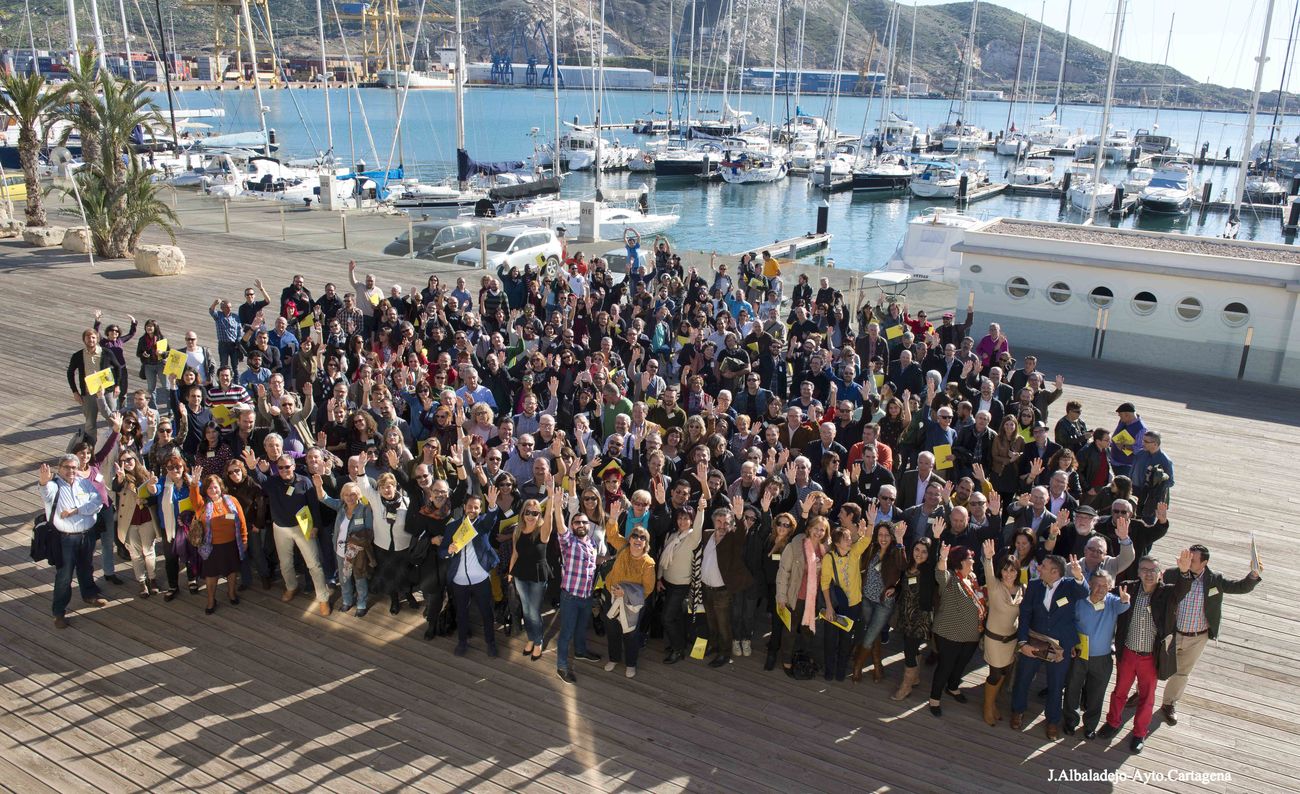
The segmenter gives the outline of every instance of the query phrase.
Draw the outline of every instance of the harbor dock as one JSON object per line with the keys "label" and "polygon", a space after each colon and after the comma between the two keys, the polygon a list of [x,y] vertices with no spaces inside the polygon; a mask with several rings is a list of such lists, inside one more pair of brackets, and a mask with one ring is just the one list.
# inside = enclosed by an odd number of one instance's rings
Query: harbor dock
{"label": "harbor dock", "polygon": [[[522,637],[503,638],[501,659],[454,656],[447,640],[422,641],[419,617],[375,608],[363,621],[343,613],[321,618],[254,586],[239,604],[204,618],[201,598],[133,600],[125,588],[113,588],[108,608],[78,608],[73,627],[60,634],[48,618],[53,569],[28,558],[37,467],[62,451],[81,414],[68,397],[64,368],[97,307],[114,323],[128,313],[157,320],[172,340],[190,328],[215,349],[208,305],[261,277],[272,294],[300,273],[315,292],[328,280],[346,289],[346,263],[353,258],[382,285],[422,286],[429,273],[475,282],[483,272],[371,253],[406,223],[393,217],[350,215],[345,243],[338,216],[318,212],[282,215],[275,206],[200,206],[180,195],[177,241],[189,260],[182,276],[148,278],[123,261],[88,262],[87,256],[0,240],[7,287],[0,295],[0,331],[6,338],[0,417],[6,464],[0,472],[0,663],[8,673],[0,684],[0,771],[7,786],[19,791],[246,790],[543,792],[604,791],[934,791],[958,788],[1025,794],[1053,791],[1290,793],[1300,789],[1300,715],[1293,707],[1300,639],[1293,605],[1300,594],[1300,560],[1291,551],[1300,498],[1279,492],[1274,482],[1242,473],[1231,482],[1231,510],[1223,508],[1222,431],[1227,425],[1261,472],[1290,468],[1296,391],[1147,368],[1136,379],[1119,349],[1102,361],[1045,356],[1039,366],[1050,376],[1064,372],[1069,398],[1083,400],[1089,427],[1114,425],[1113,405],[1133,399],[1148,425],[1164,431],[1164,449],[1180,464],[1168,535],[1156,547],[1164,562],[1195,541],[1213,548],[1215,571],[1241,577],[1249,564],[1248,529],[1269,569],[1254,594],[1223,598],[1223,633],[1200,658],[1173,729],[1157,719],[1142,756],[1075,737],[1047,744],[1037,723],[1023,732],[985,726],[977,706],[946,703],[941,733],[918,692],[902,705],[888,699],[904,664],[896,642],[886,646],[886,684],[798,682],[762,669],[761,658],[739,659],[722,672],[690,660],[669,669],[648,658],[633,682],[581,667],[576,688],[557,682],[549,654],[537,665],[521,655]],[[931,283],[927,297],[909,296],[913,306],[936,312],[967,304],[951,287]],[[1110,782],[1048,784],[1063,769],[1089,770]],[[1017,358],[1034,351],[1032,327],[1008,327]],[[965,676],[963,687],[977,689],[986,677],[982,666]],[[858,278],[842,267],[809,271],[841,279]],[[53,223],[71,224],[66,208],[54,207]],[[935,764],[935,737],[942,736],[943,764]],[[605,653],[605,638],[591,637],[591,650]],[[975,334],[984,323],[976,297]],[[808,729],[824,740],[798,741]],[[151,230],[145,242],[167,242]]]}

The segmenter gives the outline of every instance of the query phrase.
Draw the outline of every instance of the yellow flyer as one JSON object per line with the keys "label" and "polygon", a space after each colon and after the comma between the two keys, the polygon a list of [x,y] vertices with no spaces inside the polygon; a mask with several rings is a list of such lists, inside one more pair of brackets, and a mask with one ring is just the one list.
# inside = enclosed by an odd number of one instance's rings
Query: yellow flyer
{"label": "yellow flyer", "polygon": [[885,329],[886,338],[892,340],[900,337],[903,335],[904,331],[901,325],[896,324],[890,326]]}
{"label": "yellow flyer", "polygon": [[792,631],[792,617],[789,609],[783,605],[779,604],[776,607],[776,613],[777,615],[784,625],[787,631]]}
{"label": "yellow flyer", "polygon": [[459,549],[463,549],[471,543],[478,534],[469,520],[465,518],[453,536],[452,541],[455,546]]}
{"label": "yellow flyer", "polygon": [[954,462],[948,459],[952,454],[952,449],[951,445],[946,444],[933,447],[933,454],[935,458],[935,469],[945,469],[952,468]]}
{"label": "yellow flyer", "polygon": [[368,293],[368,300],[373,306],[377,306],[381,299],[380,292],[376,291]]}
{"label": "yellow flyer", "polygon": [[161,338],[156,341],[156,354],[161,355],[167,352],[169,347],[168,342],[165,338]]}
{"label": "yellow flyer", "polygon": [[[828,620],[826,621],[845,632],[851,632],[855,621],[844,615],[837,615],[834,620]],[[826,620],[824,614],[821,619]]]}
{"label": "yellow flyer", "polygon": [[707,638],[702,637],[697,638],[692,648],[690,656],[694,659],[701,660],[704,658],[707,648]]}
{"label": "yellow flyer", "polygon": [[314,326],[315,322],[314,314],[311,313],[307,313],[300,318],[297,324],[300,329],[305,329]]}
{"label": "yellow flyer", "polygon": [[1077,651],[1078,658],[1085,660],[1089,659],[1089,639],[1087,634],[1078,633],[1079,642],[1075,647]]}
{"label": "yellow flyer", "polygon": [[190,497],[185,497],[179,501],[177,506],[179,512],[183,513],[187,511],[194,511],[193,503]]}
{"label": "yellow flyer", "polygon": [[871,377],[873,377],[876,387],[879,388],[884,385],[885,379],[885,373],[876,373]]}
{"label": "yellow flyer", "polygon": [[97,394],[115,385],[115,381],[111,369],[107,368],[85,376],[85,382],[88,394]]}
{"label": "yellow flyer", "polygon": [[305,506],[294,515],[297,523],[305,538],[310,540],[312,536],[313,523],[310,508]]}
{"label": "yellow flyer", "polygon": [[228,428],[235,422],[231,416],[230,407],[225,405],[213,405],[211,410],[215,421],[223,427]]}
{"label": "yellow flyer", "polygon": [[178,378],[183,374],[187,361],[187,356],[185,352],[178,350],[173,350],[168,353],[164,367],[164,375]]}
{"label": "yellow flyer", "polygon": [[1125,429],[1121,429],[1120,431],[1112,436],[1112,441],[1122,447],[1131,447],[1136,439]]}

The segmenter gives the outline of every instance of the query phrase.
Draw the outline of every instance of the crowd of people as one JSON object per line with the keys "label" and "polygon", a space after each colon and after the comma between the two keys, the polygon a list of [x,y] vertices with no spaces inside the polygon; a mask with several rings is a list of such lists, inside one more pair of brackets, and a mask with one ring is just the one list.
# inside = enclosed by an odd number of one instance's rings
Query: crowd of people
{"label": "crowd of people", "polygon": [[[241,591],[280,584],[285,603],[306,595],[318,613],[413,612],[427,640],[448,635],[459,657],[477,633],[487,657],[499,656],[498,636],[516,634],[533,662],[553,650],[558,677],[574,685],[581,660],[633,677],[656,645],[666,666],[697,658],[720,670],[762,655],[764,669],[796,679],[884,681],[888,646],[903,650],[891,699],[905,701],[928,673],[928,711],[942,718],[945,700],[967,703],[961,684],[978,652],[988,672],[982,695],[984,721],[996,727],[1010,698],[1009,726],[1021,729],[1033,694],[1046,698],[1046,735],[1113,736],[1135,704],[1130,747],[1140,753],[1153,718],[1157,680],[1165,680],[1161,714],[1169,725],[1202,649],[1218,633],[1223,595],[1250,592],[1263,566],[1236,580],[1210,570],[1208,548],[1164,545],[1175,466],[1132,402],[1118,405],[1114,427],[1088,428],[1061,375],[1048,379],[1032,354],[1018,361],[998,324],[972,337],[973,309],[931,320],[883,294],[854,307],[823,278],[816,288],[804,274],[786,291],[779,263],[746,255],[734,280],[723,263],[707,273],[685,270],[666,244],[656,244],[651,262],[624,278],[578,256],[554,270],[505,268],[472,286],[431,276],[423,289],[382,288],[350,262],[346,279],[315,296],[299,275],[274,298],[257,279],[239,301],[213,299],[207,319],[170,339],[155,320],[103,325],[98,311],[68,366],[68,384],[84,415],[67,454],[38,473],[47,517],[58,533],[53,615],[66,628],[73,575],[88,606],[108,603],[95,575],[95,549],[105,581],[125,588],[116,563],[128,561],[135,598],[203,593],[206,614],[239,604]],[[592,634],[605,637],[606,658],[587,645]]]}

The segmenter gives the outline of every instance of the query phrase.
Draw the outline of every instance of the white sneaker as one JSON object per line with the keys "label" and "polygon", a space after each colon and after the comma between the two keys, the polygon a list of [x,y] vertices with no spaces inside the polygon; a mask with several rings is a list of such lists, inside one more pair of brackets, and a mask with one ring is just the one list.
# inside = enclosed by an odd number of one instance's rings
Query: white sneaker
{"label": "white sneaker", "polygon": [[636,667],[628,667],[625,672],[626,678],[630,679],[636,677]]}
{"label": "white sneaker", "polygon": [[612,661],[608,661],[604,666],[604,670],[607,672],[612,672],[616,667],[616,663]]}
{"label": "white sneaker", "polygon": [[752,644],[750,640],[743,640],[741,643],[742,650],[742,654],[745,658],[751,656],[752,652]]}
{"label": "white sneaker", "polygon": [[738,657],[742,655],[742,646],[740,641],[733,640],[731,653],[732,657]]}

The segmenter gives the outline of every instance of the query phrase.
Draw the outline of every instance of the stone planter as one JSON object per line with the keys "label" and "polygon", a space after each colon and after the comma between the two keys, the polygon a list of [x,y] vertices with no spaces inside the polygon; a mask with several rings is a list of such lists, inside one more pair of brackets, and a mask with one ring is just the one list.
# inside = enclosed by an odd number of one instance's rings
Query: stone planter
{"label": "stone planter", "polygon": [[55,247],[61,245],[67,230],[63,227],[27,227],[21,232],[24,242],[34,247]]}
{"label": "stone planter", "polygon": [[178,275],[183,273],[185,269],[185,258],[183,253],[178,247],[169,245],[141,245],[136,250],[134,260],[136,269],[145,274],[157,276]]}
{"label": "stone planter", "polygon": [[8,219],[0,222],[0,239],[16,238],[22,236],[25,226],[24,221],[13,219]]}
{"label": "stone planter", "polygon": [[92,249],[92,244],[90,230],[86,227],[76,227],[67,229],[62,242],[62,247],[65,251],[77,253],[89,253]]}

